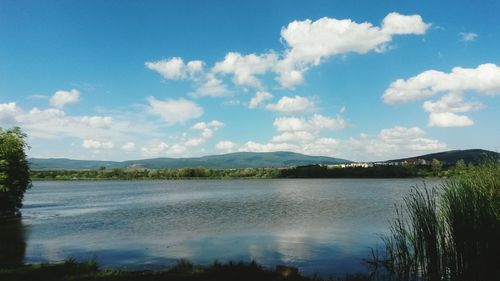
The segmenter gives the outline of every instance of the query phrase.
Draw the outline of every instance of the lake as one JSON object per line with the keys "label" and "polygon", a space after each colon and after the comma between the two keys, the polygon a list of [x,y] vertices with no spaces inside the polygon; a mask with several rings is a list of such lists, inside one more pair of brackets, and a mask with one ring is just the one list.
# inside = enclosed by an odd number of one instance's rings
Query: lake
{"label": "lake", "polygon": [[[277,179],[273,180],[180,180],[158,181],[77,181],[35,182],[33,188],[25,194],[22,225],[16,230],[3,229],[2,240],[17,234],[24,248],[21,256],[28,263],[60,261],[70,257],[78,259],[96,258],[100,265],[132,269],[164,269],[180,258],[185,258],[200,264],[211,264],[214,260],[225,261],[254,260],[266,266],[284,264],[298,267],[304,274],[342,275],[348,272],[367,272],[361,260],[369,256],[370,248],[380,242],[379,234],[387,233],[388,221],[394,214],[394,204],[402,203],[402,198],[414,184],[422,184],[423,179]],[[426,180],[427,185],[439,184],[438,180]]]}

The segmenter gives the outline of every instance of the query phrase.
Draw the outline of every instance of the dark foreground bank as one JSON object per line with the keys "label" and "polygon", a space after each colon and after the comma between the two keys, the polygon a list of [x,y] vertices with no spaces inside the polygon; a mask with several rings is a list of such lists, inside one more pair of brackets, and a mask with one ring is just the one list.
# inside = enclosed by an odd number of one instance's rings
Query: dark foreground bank
{"label": "dark foreground bank", "polygon": [[153,281],[160,280],[183,281],[219,281],[248,280],[271,281],[284,280],[307,281],[335,280],[356,281],[370,280],[368,276],[358,275],[347,276],[342,279],[324,279],[315,276],[307,277],[300,275],[295,268],[283,266],[278,266],[275,271],[264,267],[254,262],[248,263],[241,262],[237,263],[231,262],[223,264],[216,262],[209,266],[196,266],[188,261],[182,260],[178,262],[175,266],[168,268],[164,271],[138,271],[132,272],[113,269],[101,269],[95,261],[77,262],[71,259],[62,263],[50,264],[25,265],[8,268],[0,268],[0,280],[5,281],[25,281],[42,280],[61,281],[70,280],[75,281],[92,280],[107,281],[116,280],[125,281],[129,280],[140,281]]}

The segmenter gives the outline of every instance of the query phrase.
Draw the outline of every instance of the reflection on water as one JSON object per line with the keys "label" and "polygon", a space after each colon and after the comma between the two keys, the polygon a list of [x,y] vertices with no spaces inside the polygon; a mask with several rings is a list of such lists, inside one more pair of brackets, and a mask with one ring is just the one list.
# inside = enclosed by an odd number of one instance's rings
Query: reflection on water
{"label": "reflection on water", "polygon": [[10,266],[19,265],[23,264],[24,259],[26,250],[25,229],[20,219],[15,219],[11,220],[5,221],[0,222],[1,227],[0,232],[0,267],[5,266]]}
{"label": "reflection on water", "polygon": [[31,190],[26,194],[22,221],[31,228],[27,239],[26,262],[60,261],[68,257],[83,259],[96,256],[99,263],[105,266],[117,266],[133,269],[160,269],[180,258],[186,258],[205,265],[214,261],[242,260],[249,261],[253,259],[267,266],[282,264],[297,266],[303,273],[338,274],[366,270],[360,263],[369,253],[369,248],[379,241],[378,234],[387,232],[387,220],[393,213],[393,207],[410,188],[421,180],[397,180],[311,179],[307,180],[233,180],[97,182],[36,182]]}

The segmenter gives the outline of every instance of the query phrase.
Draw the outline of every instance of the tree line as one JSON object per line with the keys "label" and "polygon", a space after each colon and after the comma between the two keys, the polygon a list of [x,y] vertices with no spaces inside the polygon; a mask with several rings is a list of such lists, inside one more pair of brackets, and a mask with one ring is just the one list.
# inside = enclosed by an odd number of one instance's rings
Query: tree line
{"label": "tree line", "polygon": [[169,169],[151,169],[143,168],[123,169],[119,168],[109,169],[103,167],[97,170],[37,170],[31,171],[31,177],[35,180],[132,180],[151,179],[155,180],[170,179],[219,179],[242,178],[258,178],[262,179],[283,178],[399,178],[422,177],[446,177],[454,173],[457,167],[465,166],[464,162],[460,161],[455,165],[443,164],[436,160],[430,165],[416,165],[412,164],[398,165],[378,165],[371,167],[356,167],[334,168],[321,165],[312,165],[284,168],[251,168],[229,169],[209,169],[201,167],[195,168]]}

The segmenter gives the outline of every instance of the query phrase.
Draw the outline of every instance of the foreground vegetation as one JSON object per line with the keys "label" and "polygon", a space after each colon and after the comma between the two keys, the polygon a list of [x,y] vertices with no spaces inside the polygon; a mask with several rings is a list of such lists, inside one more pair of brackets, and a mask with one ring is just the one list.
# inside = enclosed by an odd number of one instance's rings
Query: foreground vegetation
{"label": "foreground vegetation", "polygon": [[[55,264],[29,265],[0,269],[0,279],[3,281],[31,281],[35,280],[68,281],[85,281],[89,280],[98,281],[158,281],[162,280],[181,281],[235,281],[233,280],[250,281],[278,281],[282,280],[299,281],[318,281],[325,280],[318,277],[305,277],[295,272],[293,268],[282,267],[274,271],[263,267],[255,262],[247,263],[240,262],[235,264],[231,262],[224,264],[216,262],[209,266],[196,266],[188,261],[182,260],[178,262],[175,266],[168,268],[164,271],[138,271],[134,272],[117,270],[100,269],[95,261],[77,262],[71,259],[66,262]],[[358,275],[354,275],[339,279],[327,279],[330,280],[363,281],[369,281],[368,276]]]}
{"label": "foreground vegetation", "polygon": [[462,281],[499,280],[500,270],[498,266],[500,247],[500,164],[495,160],[478,166],[465,167],[456,170],[454,176],[448,180],[438,189],[416,188],[404,198],[404,204],[397,208],[397,217],[392,223],[389,236],[384,237],[385,248],[381,256],[375,255],[372,265],[385,269],[388,274],[387,280]]}
{"label": "foreground vegetation", "polygon": [[466,166],[463,161],[459,161],[456,165],[444,165],[438,162],[432,165],[414,165],[412,164],[365,167],[330,168],[326,166],[318,165],[313,165],[285,168],[260,168],[226,169],[189,168],[177,169],[146,169],[142,168],[128,169],[110,169],[102,168],[98,170],[39,170],[31,171],[31,176],[33,180],[97,180],[101,179],[122,180],[143,180],[152,179],[156,180],[165,179],[221,179],[244,178],[263,178],[267,179],[278,178],[399,178],[422,177],[447,177],[453,174],[457,169],[461,169]]}
{"label": "foreground vegetation", "polygon": [[31,183],[29,171],[29,166],[25,151],[28,147],[26,141],[27,136],[17,127],[9,130],[5,130],[0,127],[0,219],[15,217],[20,215],[19,209],[22,207],[22,202],[25,191],[31,187]]}

